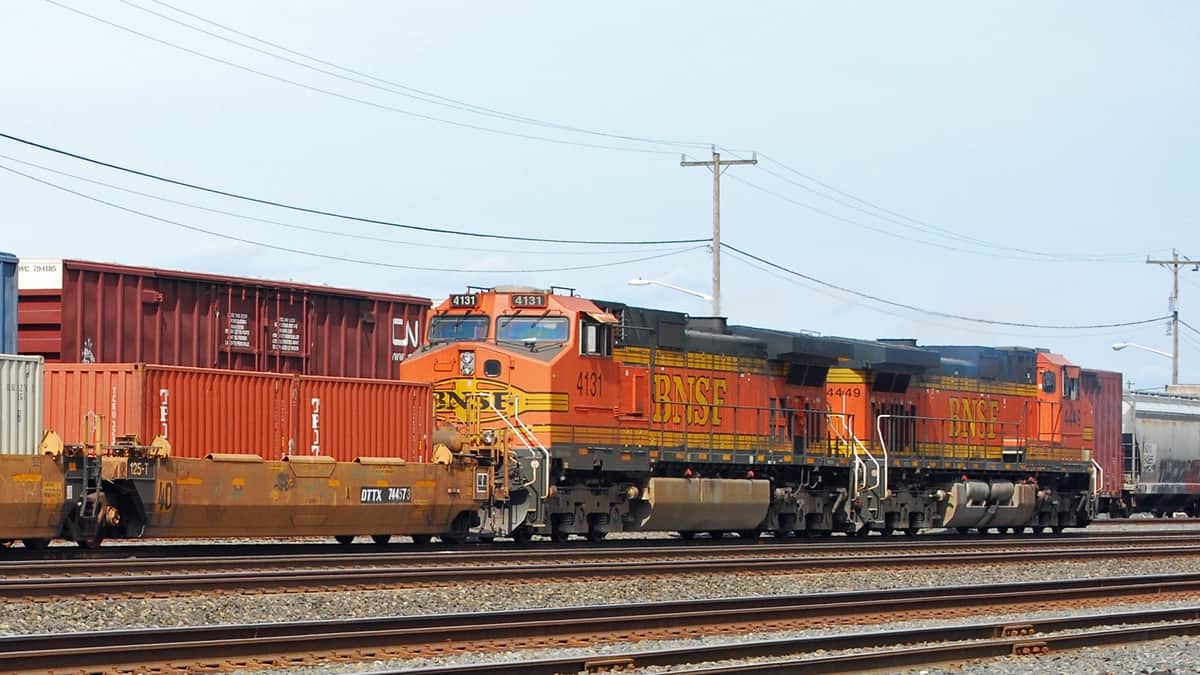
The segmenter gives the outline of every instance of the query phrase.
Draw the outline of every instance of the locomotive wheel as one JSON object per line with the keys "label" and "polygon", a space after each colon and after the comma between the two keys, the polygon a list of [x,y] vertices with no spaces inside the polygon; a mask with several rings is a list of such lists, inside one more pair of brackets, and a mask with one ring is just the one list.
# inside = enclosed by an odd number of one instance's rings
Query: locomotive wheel
{"label": "locomotive wheel", "polygon": [[752,530],[742,530],[738,531],[739,538],[754,540],[759,539],[762,533],[762,531],[758,529],[754,529]]}
{"label": "locomotive wheel", "polygon": [[720,531],[709,531],[710,538],[715,539],[720,539],[724,537],[724,532]]}
{"label": "locomotive wheel", "polygon": [[904,533],[906,536],[913,537],[918,535],[920,528],[913,527],[909,527],[904,529]]}
{"label": "locomotive wheel", "polygon": [[558,529],[554,529],[551,533],[551,540],[555,543],[564,543],[568,541],[570,534],[564,530]]}
{"label": "locomotive wheel", "polygon": [[432,535],[410,535],[415,545],[428,545],[432,540]]}
{"label": "locomotive wheel", "polygon": [[892,536],[894,532],[894,528],[886,526],[880,530],[881,536],[888,537]]}
{"label": "locomotive wheel", "polygon": [[42,538],[28,538],[22,540],[24,547],[31,550],[45,550],[50,545],[50,539]]}
{"label": "locomotive wheel", "polygon": [[967,534],[970,528],[968,527],[957,527],[956,530],[959,534]]}
{"label": "locomotive wheel", "polygon": [[384,545],[388,543],[391,539],[391,535],[383,534],[371,535],[373,542],[379,545]]}
{"label": "locomotive wheel", "polygon": [[76,540],[77,545],[81,548],[88,549],[95,549],[99,547],[103,540],[103,535],[97,534],[89,537]]}
{"label": "locomotive wheel", "polygon": [[677,533],[682,540],[693,540],[696,535],[696,531],[681,531]]}
{"label": "locomotive wheel", "polygon": [[522,525],[512,532],[512,539],[517,543],[523,544],[528,543],[533,539],[533,529],[527,525]]}
{"label": "locomotive wheel", "polygon": [[593,528],[587,532],[587,538],[589,542],[596,543],[603,541],[607,534],[607,532],[601,529]]}
{"label": "locomotive wheel", "polygon": [[344,545],[348,545],[352,543],[355,537],[354,535],[336,535],[335,540],[340,544]]}

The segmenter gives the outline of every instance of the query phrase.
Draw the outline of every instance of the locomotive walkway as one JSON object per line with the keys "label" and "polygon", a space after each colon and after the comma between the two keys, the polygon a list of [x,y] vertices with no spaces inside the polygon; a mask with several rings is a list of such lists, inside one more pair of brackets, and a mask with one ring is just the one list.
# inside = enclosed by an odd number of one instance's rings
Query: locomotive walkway
{"label": "locomotive walkway", "polygon": [[1190,535],[1119,534],[1058,539],[993,538],[963,541],[943,540],[924,542],[909,540],[869,544],[778,544],[761,542],[742,545],[595,548],[566,551],[554,548],[535,551],[452,551],[436,553],[389,553],[289,556],[266,556],[49,561],[0,563],[0,597],[10,601],[108,597],[172,597],[184,593],[248,593],[364,590],[418,586],[514,581],[547,581],[724,573],[751,574],[780,574],[835,570],[1011,564],[1034,562],[1200,557],[1200,547]]}
{"label": "locomotive walkway", "polygon": [[[1117,601],[1180,599],[1194,600],[1200,588],[1200,573],[935,588],[918,588],[618,605],[348,620],[52,634],[0,639],[0,672],[165,666],[170,668],[283,667],[319,662],[439,656],[456,653],[552,646],[585,646],[614,641],[626,643],[656,638],[817,628],[834,623],[856,625],[892,620],[975,616],[984,608],[992,613],[1085,607],[1106,607]],[[736,647],[743,658],[752,652],[763,655],[865,647],[890,648],[921,641],[976,640],[974,646],[942,645],[940,653],[926,647],[893,653],[886,661],[830,661],[839,657],[823,657],[822,665],[802,672],[825,672],[884,667],[1004,653],[1038,653],[1053,645],[1065,647],[1131,638],[1114,634],[1036,637],[1038,631],[1059,631],[1120,623],[1175,623],[1168,626],[1142,627],[1135,639],[1200,632],[1200,605],[1132,614],[997,624],[989,623],[934,632],[926,630],[830,636],[812,640],[741,642]],[[612,666],[652,665],[652,658],[684,659],[683,655],[628,654]],[[510,660],[508,668],[487,671],[478,663],[469,672],[552,672]],[[718,658],[717,651],[692,649],[686,663]],[[601,665],[594,658],[584,670]],[[441,667],[436,672],[465,672]]]}

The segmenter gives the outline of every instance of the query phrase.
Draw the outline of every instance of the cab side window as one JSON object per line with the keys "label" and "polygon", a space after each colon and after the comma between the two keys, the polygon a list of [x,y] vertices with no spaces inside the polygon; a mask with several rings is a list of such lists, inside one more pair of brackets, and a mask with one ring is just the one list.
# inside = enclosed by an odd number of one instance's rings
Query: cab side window
{"label": "cab side window", "polygon": [[611,326],[591,321],[585,319],[580,322],[580,354],[585,355],[611,356],[612,333]]}
{"label": "cab side window", "polygon": [[1043,392],[1048,394],[1055,393],[1057,386],[1056,380],[1057,380],[1056,374],[1050,370],[1044,370],[1042,373],[1042,388]]}

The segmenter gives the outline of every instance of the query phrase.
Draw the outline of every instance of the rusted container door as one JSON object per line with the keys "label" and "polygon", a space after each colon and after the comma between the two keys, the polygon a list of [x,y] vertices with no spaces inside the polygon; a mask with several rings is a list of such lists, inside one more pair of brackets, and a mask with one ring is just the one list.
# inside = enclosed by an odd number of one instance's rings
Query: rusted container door
{"label": "rusted container door", "polygon": [[50,362],[153,363],[169,365],[347,377],[395,378],[399,361],[419,346],[420,329],[430,304],[428,299],[295,284],[65,260],[21,260],[18,348],[21,353],[44,356]]}
{"label": "rusted container door", "polygon": [[426,462],[430,459],[432,412],[432,386],[427,384],[380,380],[356,380],[337,378],[298,377],[297,382],[297,402],[299,423],[297,453],[331,457],[338,461],[348,462],[360,457],[380,457],[399,458],[412,462]]}
{"label": "rusted container door", "polygon": [[171,442],[173,457],[202,458],[209,454],[222,453],[259,455],[266,459],[279,459],[295,449],[295,427],[292,400],[293,378],[287,375],[157,366],[141,366],[145,373],[142,416],[154,422],[145,436],[161,435]]}
{"label": "rusted container door", "polygon": [[[1098,488],[1101,494],[1115,496],[1120,494],[1123,481],[1123,465],[1121,444],[1122,422],[1122,374],[1117,372],[1082,369],[1081,374],[1081,391],[1083,399],[1091,406],[1093,413],[1093,433],[1092,438],[1093,458],[1103,469],[1102,483]],[[1088,445],[1087,433],[1085,428],[1084,444]]]}

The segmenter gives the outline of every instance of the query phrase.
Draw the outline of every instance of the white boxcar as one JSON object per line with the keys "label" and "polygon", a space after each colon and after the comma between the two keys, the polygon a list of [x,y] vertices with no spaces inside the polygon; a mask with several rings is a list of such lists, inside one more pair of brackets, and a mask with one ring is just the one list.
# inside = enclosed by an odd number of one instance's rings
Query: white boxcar
{"label": "white boxcar", "polygon": [[43,430],[43,397],[44,365],[42,357],[0,354],[0,454],[32,455],[37,453]]}

